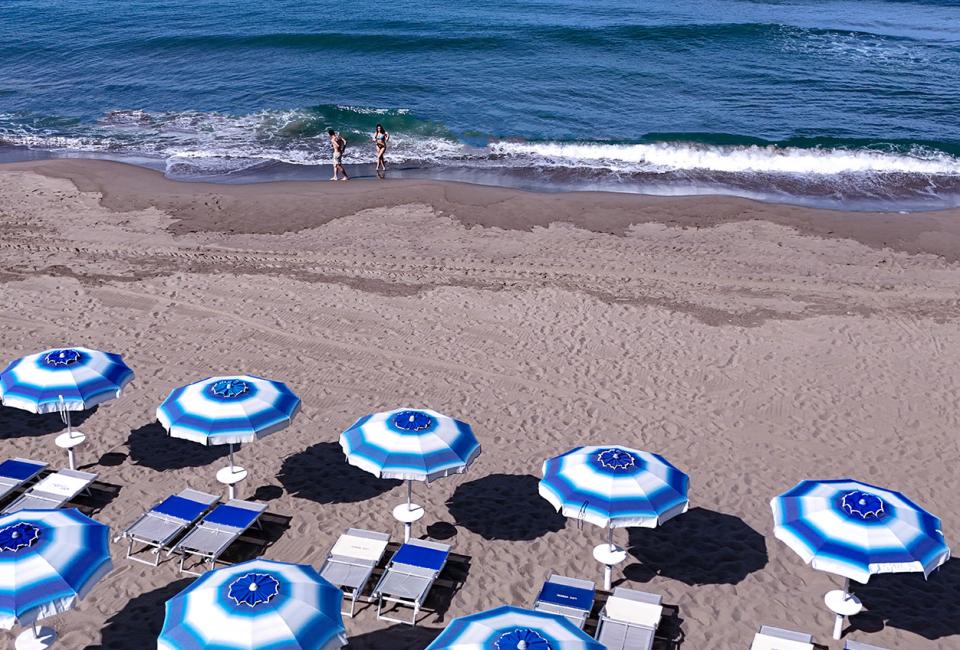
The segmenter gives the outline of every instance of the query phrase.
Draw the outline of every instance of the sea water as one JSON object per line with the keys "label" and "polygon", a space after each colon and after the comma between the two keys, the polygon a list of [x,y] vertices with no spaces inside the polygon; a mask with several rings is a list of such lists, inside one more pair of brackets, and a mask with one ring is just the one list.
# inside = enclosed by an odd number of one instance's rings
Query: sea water
{"label": "sea water", "polygon": [[173,178],[236,181],[329,177],[330,148],[325,129],[339,129],[350,143],[344,160],[359,175],[372,175],[374,125],[381,122],[391,135],[388,175],[446,178],[547,190],[591,189],[668,194],[716,193],[849,208],[913,209],[960,206],[960,0],[547,0],[289,1],[168,0],[164,2],[4,0],[0,4],[0,143],[6,159],[40,155],[105,157],[155,166]]}

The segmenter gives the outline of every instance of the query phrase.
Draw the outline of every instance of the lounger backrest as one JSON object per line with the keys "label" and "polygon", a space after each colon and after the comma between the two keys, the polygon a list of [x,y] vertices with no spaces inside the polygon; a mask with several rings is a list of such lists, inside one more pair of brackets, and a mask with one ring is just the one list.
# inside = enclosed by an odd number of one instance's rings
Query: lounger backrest
{"label": "lounger backrest", "polygon": [[74,470],[63,469],[44,478],[34,486],[31,490],[41,494],[72,498],[86,488],[95,481],[98,475],[91,473]]}
{"label": "lounger backrest", "polygon": [[637,625],[654,628],[658,626],[662,614],[661,597],[657,595],[618,587],[608,599],[604,607],[604,613],[608,618]]}
{"label": "lounger backrest", "polygon": [[[254,523],[266,507],[259,504],[253,504],[249,502],[238,502],[234,500],[224,504],[218,505],[204,518],[204,522],[237,529],[244,530]],[[240,503],[254,506],[254,508],[248,508]]]}
{"label": "lounger backrest", "polygon": [[375,538],[367,535],[359,534],[370,532],[351,528],[346,534],[340,536],[330,552],[330,556],[345,557],[375,563],[379,561],[386,549],[390,536],[377,533],[372,534],[379,536]]}
{"label": "lounger backrest", "polygon": [[450,552],[450,546],[427,542],[423,540],[416,540],[403,544],[394,555],[391,561],[395,564],[400,564],[439,572],[445,564]]}
{"label": "lounger backrest", "polygon": [[0,478],[13,480],[19,482],[25,481],[33,477],[45,468],[46,464],[19,458],[5,460],[0,466]]}
{"label": "lounger backrest", "polygon": [[157,513],[186,522],[191,522],[198,518],[201,514],[207,510],[209,504],[196,501],[176,495],[167,497],[164,501],[151,508],[151,512]]}
{"label": "lounger backrest", "polygon": [[583,611],[590,611],[593,604],[595,589],[591,582],[556,575],[552,575],[543,586],[537,600]]}
{"label": "lounger backrest", "polygon": [[887,649],[877,646],[859,642],[848,640],[845,646],[845,650],[887,650]]}
{"label": "lounger backrest", "polygon": [[793,641],[805,643],[812,643],[812,635],[764,625],[760,629],[760,634],[767,636]]}

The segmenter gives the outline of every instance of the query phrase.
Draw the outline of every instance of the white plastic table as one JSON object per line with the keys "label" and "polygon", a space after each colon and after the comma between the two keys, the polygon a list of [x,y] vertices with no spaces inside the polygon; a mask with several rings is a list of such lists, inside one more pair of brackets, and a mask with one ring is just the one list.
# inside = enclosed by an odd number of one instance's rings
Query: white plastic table
{"label": "white plastic table", "polygon": [[407,503],[402,503],[394,508],[392,512],[395,519],[404,524],[404,542],[409,541],[411,535],[412,523],[418,521],[424,516],[425,512],[423,507],[417,504],[412,503],[408,505]]}
{"label": "white plastic table", "polygon": [[68,454],[69,464],[69,469],[76,470],[75,463],[74,448],[85,442],[85,434],[79,431],[74,431],[62,433],[56,437],[55,444],[59,447],[66,450]]}
{"label": "white plastic table", "polygon": [[247,478],[247,472],[244,468],[237,466],[228,466],[219,470],[216,475],[217,481],[228,486],[228,499],[235,499],[235,485]]}
{"label": "white plastic table", "polygon": [[855,615],[861,612],[863,608],[861,601],[855,595],[851,594],[844,590],[832,590],[825,595],[824,600],[826,605],[836,616],[833,639],[841,639],[844,618]]}
{"label": "white plastic table", "polygon": [[49,627],[37,627],[35,623],[34,626],[18,635],[15,640],[15,650],[45,650],[53,645],[56,638],[56,633],[54,629]]}
{"label": "white plastic table", "polygon": [[624,548],[606,543],[604,543],[596,546],[593,550],[593,555],[594,559],[604,565],[604,590],[610,591],[612,584],[612,568],[626,559],[627,554]]}

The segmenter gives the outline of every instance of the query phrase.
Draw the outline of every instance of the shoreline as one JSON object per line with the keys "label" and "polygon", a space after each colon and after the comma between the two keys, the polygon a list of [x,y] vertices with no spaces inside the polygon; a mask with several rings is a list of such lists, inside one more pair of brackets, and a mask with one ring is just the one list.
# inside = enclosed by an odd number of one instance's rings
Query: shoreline
{"label": "shoreline", "polygon": [[228,184],[172,180],[160,172],[132,164],[91,159],[44,159],[0,164],[0,171],[28,171],[73,182],[80,191],[101,193],[101,205],[117,212],[156,207],[176,219],[168,228],[174,234],[209,232],[272,234],[302,231],[366,210],[410,204],[428,205],[440,215],[451,216],[464,225],[525,231],[558,223],[569,223],[594,232],[622,235],[636,224],[658,223],[685,228],[707,228],[729,223],[759,220],[790,227],[805,235],[853,240],[879,250],[885,248],[912,254],[931,253],[951,262],[960,260],[960,209],[905,214],[885,212],[854,212],[804,207],[723,196],[694,196],[668,197],[606,192],[536,192],[450,181],[389,179],[375,182],[271,181],[246,184]]}

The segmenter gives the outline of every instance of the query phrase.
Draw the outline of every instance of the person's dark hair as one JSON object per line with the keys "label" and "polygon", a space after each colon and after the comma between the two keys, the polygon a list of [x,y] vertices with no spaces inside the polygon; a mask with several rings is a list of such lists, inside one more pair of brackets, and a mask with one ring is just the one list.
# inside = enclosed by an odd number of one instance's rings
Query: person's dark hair
{"label": "person's dark hair", "polygon": [[335,134],[335,130],[331,128],[327,131],[330,136],[336,135]]}
{"label": "person's dark hair", "polygon": [[379,131],[384,131],[383,125],[378,123],[377,125],[376,123],[376,130]]}

